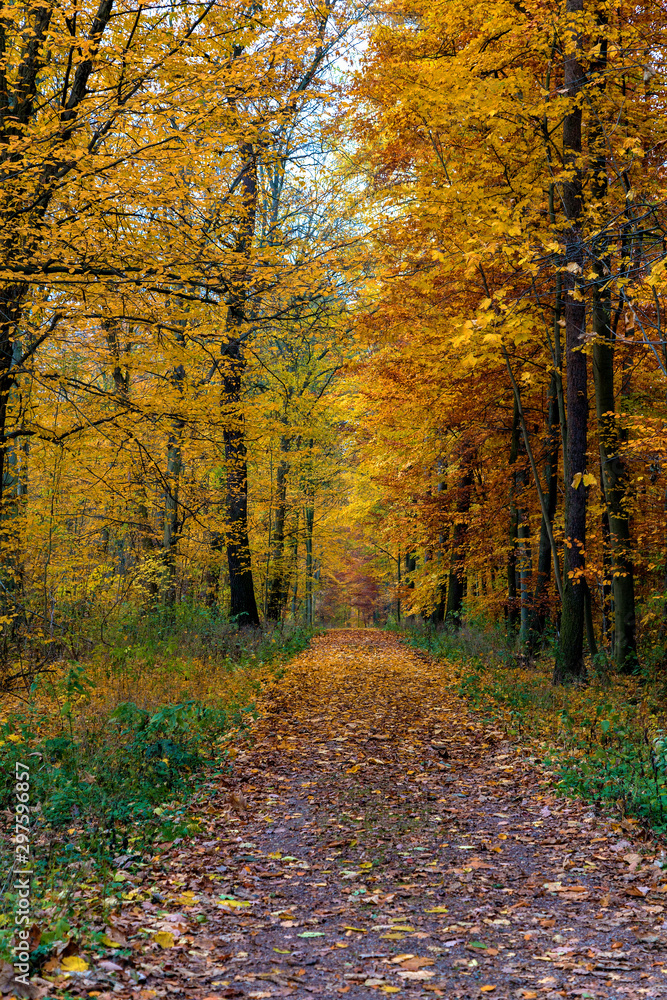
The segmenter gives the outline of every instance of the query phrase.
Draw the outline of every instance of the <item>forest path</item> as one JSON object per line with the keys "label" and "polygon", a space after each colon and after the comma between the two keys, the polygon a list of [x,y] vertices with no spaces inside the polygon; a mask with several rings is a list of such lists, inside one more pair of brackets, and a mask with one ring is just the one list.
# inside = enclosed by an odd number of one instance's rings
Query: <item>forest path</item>
{"label": "forest path", "polygon": [[[229,785],[209,789],[206,835],[169,849],[150,876],[162,897],[124,911],[114,930],[132,937],[140,926],[155,935],[133,958],[141,982],[126,996],[239,997],[378,996],[470,998],[655,997],[667,995],[666,937],[659,868],[646,866],[648,846],[633,846],[617,823],[597,817],[588,805],[555,798],[547,779],[498,731],[480,728],[453,693],[446,667],[426,660],[385,632],[349,629],[328,631],[294,661],[270,692],[244,749],[239,749]],[[110,996],[119,997],[123,972]]]}

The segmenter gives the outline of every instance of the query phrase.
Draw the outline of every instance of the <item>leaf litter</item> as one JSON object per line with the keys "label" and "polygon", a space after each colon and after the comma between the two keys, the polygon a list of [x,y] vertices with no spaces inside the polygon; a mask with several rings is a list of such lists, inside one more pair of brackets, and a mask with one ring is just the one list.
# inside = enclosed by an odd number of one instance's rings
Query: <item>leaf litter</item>
{"label": "leaf litter", "polygon": [[[667,874],[663,850],[630,821],[619,822],[598,815],[592,805],[556,797],[549,777],[499,730],[482,726],[454,694],[448,666],[406,648],[391,633],[343,628],[319,636],[265,695],[258,721],[235,745],[233,775],[210,783],[200,836],[165,846],[117,898],[118,911],[100,941],[110,949],[104,961],[65,947],[30,995],[95,996],[103,1000],[185,996],[199,1000],[324,995],[430,997],[602,998],[667,996]],[[9,996],[12,980],[10,967],[0,970],[0,990]]]}

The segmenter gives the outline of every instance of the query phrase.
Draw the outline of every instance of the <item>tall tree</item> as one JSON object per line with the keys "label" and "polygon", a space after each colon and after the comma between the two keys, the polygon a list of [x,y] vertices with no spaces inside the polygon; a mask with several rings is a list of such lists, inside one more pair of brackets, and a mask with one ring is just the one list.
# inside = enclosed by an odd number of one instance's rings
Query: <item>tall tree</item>
{"label": "tall tree", "polygon": [[[608,48],[606,11],[604,5],[598,3],[596,20],[600,31],[597,56],[591,63],[589,84],[591,111],[589,132],[590,178],[591,197],[596,204],[596,216],[593,220],[599,230],[599,235],[592,234],[591,262],[596,278],[593,290],[592,320],[594,337],[592,352],[601,475],[612,554],[612,583],[614,599],[614,622],[615,630],[614,657],[621,671],[632,672],[636,666],[636,618],[629,499],[630,478],[627,463],[622,453],[622,433],[617,415],[614,385],[615,331],[612,327],[611,304],[609,237],[606,231],[608,183],[607,151],[609,126],[603,99],[606,82]],[[632,210],[628,203],[626,213],[632,224]]]}
{"label": "tall tree", "polygon": [[582,40],[584,0],[566,0],[567,32],[564,41],[564,89],[570,103],[563,124],[563,155],[562,204],[566,221],[565,238],[565,268],[563,286],[566,344],[567,396],[567,466],[565,530],[565,580],[560,632],[553,681],[561,684],[584,676],[583,645],[585,601],[584,581],[586,532],[586,464],[588,415],[587,358],[585,351],[585,333],[586,307],[582,287],[584,264],[582,222],[583,200],[582,161],[582,119],[581,94],[586,77],[582,64]]}

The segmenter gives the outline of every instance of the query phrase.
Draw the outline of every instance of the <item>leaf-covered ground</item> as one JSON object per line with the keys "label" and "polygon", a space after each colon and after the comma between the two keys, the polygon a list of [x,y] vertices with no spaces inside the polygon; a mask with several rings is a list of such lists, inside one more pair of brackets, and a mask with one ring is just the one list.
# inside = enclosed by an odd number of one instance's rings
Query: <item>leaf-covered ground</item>
{"label": "leaf-covered ground", "polygon": [[70,996],[203,998],[346,995],[353,998],[394,993],[403,997],[667,997],[667,871],[661,870],[662,849],[641,839],[636,827],[598,816],[591,806],[554,797],[548,777],[539,771],[521,747],[508,743],[501,732],[481,728],[452,693],[445,667],[403,647],[393,635],[370,630],[336,630],[315,640],[268,694],[250,739],[236,746],[233,777],[207,789],[205,834],[184,843],[165,844],[149,866],[133,867],[133,858],[117,857],[120,912],[106,927],[107,958],[94,962],[85,955],[60,956],[36,983],[43,991],[67,990]]}

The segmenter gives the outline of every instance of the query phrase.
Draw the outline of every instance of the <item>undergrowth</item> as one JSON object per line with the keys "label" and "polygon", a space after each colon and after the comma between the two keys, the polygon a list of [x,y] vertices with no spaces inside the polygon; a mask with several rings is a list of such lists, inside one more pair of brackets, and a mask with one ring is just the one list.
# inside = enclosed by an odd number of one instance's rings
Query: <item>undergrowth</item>
{"label": "undergrowth", "polygon": [[[196,801],[198,793],[228,768],[227,741],[231,730],[242,730],[254,714],[256,698],[263,683],[280,673],[284,661],[307,646],[312,632],[296,626],[272,626],[262,629],[236,629],[206,612],[179,623],[158,614],[144,617],[129,613],[116,630],[114,642],[98,648],[84,662],[60,661],[34,679],[29,689],[3,694],[0,711],[0,808],[9,819],[15,806],[15,763],[28,764],[30,771],[31,838],[33,875],[32,898],[34,913],[48,913],[48,927],[67,925],[72,935],[80,934],[90,907],[113,907],[118,901],[118,869],[122,866],[121,878],[161,848],[201,830]],[[13,927],[14,895],[11,885],[13,817],[0,835],[0,860],[7,879],[3,889],[4,910],[0,915],[0,958],[8,958]]]}
{"label": "undergrowth", "polygon": [[458,692],[482,716],[501,724],[509,737],[530,744],[546,768],[552,773],[562,794],[580,796],[620,815],[632,817],[659,833],[667,833],[667,706],[661,678],[616,676],[600,658],[590,665],[587,683],[559,688],[552,685],[553,653],[548,649],[532,663],[517,654],[514,640],[497,627],[481,622],[464,625],[458,630],[415,625],[404,631],[409,643],[451,663]]}

